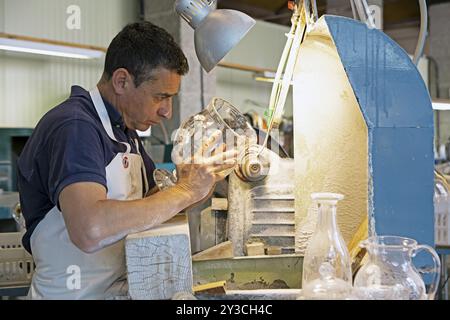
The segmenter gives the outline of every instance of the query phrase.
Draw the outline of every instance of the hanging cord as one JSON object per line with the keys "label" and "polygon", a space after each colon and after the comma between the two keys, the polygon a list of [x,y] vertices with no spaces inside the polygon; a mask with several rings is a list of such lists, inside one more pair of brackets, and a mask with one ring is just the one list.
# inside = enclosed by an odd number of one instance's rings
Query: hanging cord
{"label": "hanging cord", "polygon": [[352,11],[353,17],[355,20],[358,20],[358,18],[355,6],[354,0],[350,0],[351,7]]}
{"label": "hanging cord", "polygon": [[317,5],[316,0],[311,0],[312,12],[314,21],[315,23],[318,19],[318,9]]}

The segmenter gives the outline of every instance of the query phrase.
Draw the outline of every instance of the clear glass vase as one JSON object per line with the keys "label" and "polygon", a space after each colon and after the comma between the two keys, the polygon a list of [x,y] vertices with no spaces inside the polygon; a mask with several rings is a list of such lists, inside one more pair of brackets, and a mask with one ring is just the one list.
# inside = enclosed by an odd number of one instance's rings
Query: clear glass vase
{"label": "clear glass vase", "polygon": [[[227,151],[236,150],[238,160],[243,157],[248,146],[256,143],[257,139],[256,133],[244,115],[230,103],[220,98],[215,97],[210,102],[206,108],[200,112],[186,119],[176,131],[174,139],[174,145],[171,156],[174,164],[185,163],[203,164],[205,159],[214,155],[219,157]],[[176,183],[176,177],[171,173],[166,170],[156,169],[154,175],[154,179],[160,190],[167,188]],[[220,131],[220,136],[217,140],[216,144],[206,152],[203,152],[204,143],[211,137],[218,134]],[[235,168],[231,168],[221,173],[225,177],[232,172]],[[220,164],[220,159],[214,163]],[[226,160],[224,156],[222,160]]]}
{"label": "clear glass vase", "polygon": [[338,226],[336,217],[337,209],[337,203],[345,197],[343,195],[330,193],[315,193],[311,195],[313,200],[317,206],[318,212],[318,219],[316,228],[310,240],[304,256],[302,279],[302,299],[324,299],[329,300],[346,299],[351,296],[352,286],[351,259],[347,248]]}

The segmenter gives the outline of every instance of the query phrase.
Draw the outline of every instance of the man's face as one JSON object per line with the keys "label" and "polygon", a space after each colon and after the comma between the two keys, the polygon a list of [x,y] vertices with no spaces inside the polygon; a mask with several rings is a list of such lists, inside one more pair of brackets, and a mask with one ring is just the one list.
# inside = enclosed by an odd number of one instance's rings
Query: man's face
{"label": "man's face", "polygon": [[129,83],[123,95],[120,99],[122,113],[125,124],[129,129],[135,130],[146,131],[150,126],[158,124],[164,119],[170,119],[172,116],[172,102],[173,96],[177,94],[180,86],[181,76],[175,72],[161,67],[153,70],[152,75],[153,79],[142,83],[137,87],[134,86],[134,82]]}

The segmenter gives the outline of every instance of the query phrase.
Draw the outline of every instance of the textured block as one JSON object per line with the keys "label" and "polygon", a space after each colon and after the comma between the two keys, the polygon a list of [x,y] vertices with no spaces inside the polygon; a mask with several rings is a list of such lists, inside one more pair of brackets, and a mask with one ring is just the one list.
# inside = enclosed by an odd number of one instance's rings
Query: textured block
{"label": "textured block", "polygon": [[225,198],[212,198],[211,209],[214,210],[220,210],[224,211],[228,210],[228,200]]}
{"label": "textured block", "polygon": [[264,243],[260,242],[255,242],[253,243],[248,243],[245,245],[246,251],[246,255],[249,256],[254,256],[265,255],[264,248]]}
{"label": "textured block", "polygon": [[194,292],[197,294],[211,294],[209,295],[216,294],[225,294],[226,292],[226,288],[225,290],[226,285],[226,281],[216,281],[218,282],[214,282],[201,285],[198,285],[194,287]]}
{"label": "textured block", "polygon": [[282,247],[276,246],[268,246],[266,249],[267,256],[268,255],[281,255],[282,253]]}
{"label": "textured block", "polygon": [[223,259],[232,258],[234,257],[233,250],[233,246],[231,241],[226,241],[215,246],[207,249],[194,255],[192,258],[193,261],[211,260],[218,259]]}
{"label": "textured block", "polygon": [[192,292],[193,283],[189,228],[186,216],[180,215],[157,227],[147,231],[130,235],[126,239],[126,259],[130,297],[135,300],[150,300],[171,299],[176,292]]}

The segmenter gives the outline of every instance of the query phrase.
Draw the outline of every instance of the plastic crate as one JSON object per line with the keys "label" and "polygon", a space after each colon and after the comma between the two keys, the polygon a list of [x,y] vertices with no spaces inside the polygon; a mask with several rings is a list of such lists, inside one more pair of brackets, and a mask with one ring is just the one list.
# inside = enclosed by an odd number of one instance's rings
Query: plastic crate
{"label": "plastic crate", "polygon": [[450,245],[450,198],[447,196],[439,196],[435,198],[434,202],[435,206],[435,245]]}
{"label": "plastic crate", "polygon": [[25,285],[30,284],[35,267],[32,257],[22,246],[21,241],[23,234],[22,232],[17,232],[13,233],[0,233],[0,287],[5,287]]}

